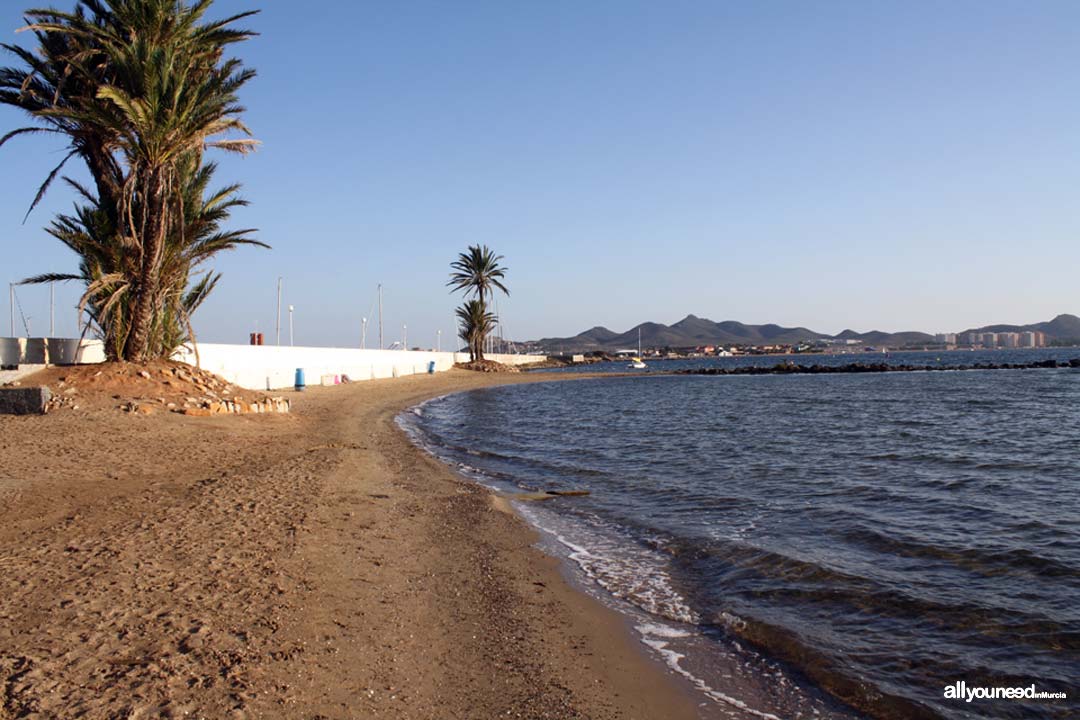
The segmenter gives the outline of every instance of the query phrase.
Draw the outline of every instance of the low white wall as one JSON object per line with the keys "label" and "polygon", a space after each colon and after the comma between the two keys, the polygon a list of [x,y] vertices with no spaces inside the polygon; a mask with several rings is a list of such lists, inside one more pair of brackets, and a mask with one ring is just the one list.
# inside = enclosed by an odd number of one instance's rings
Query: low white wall
{"label": "low white wall", "polygon": [[[427,372],[429,363],[434,362],[436,372],[446,371],[456,362],[468,362],[468,353],[352,349],[343,348],[292,347],[198,343],[199,365],[204,369],[217,374],[242,387],[261,390],[294,387],[296,368],[303,368],[307,386],[319,385],[323,375],[348,376],[351,381],[396,377]],[[102,341],[55,338],[0,338],[0,366],[87,363],[103,362],[105,358]],[[546,356],[487,354],[487,359],[510,365],[528,364],[544,360]],[[196,355],[189,345],[174,353],[174,360],[196,365]]]}
{"label": "low white wall", "polygon": [[[456,362],[468,362],[468,353],[383,350],[368,350],[341,348],[259,346],[198,343],[199,364],[202,369],[215,373],[242,387],[261,390],[294,387],[296,368],[304,369],[306,386],[320,385],[323,375],[348,376],[350,381],[397,377],[428,372],[428,364],[434,361],[436,373],[447,370]],[[545,356],[529,355],[484,355],[488,359],[511,365],[534,363],[543,360]],[[196,364],[195,353],[188,345],[174,355],[174,359],[190,364]]]}
{"label": "low white wall", "polygon": [[71,338],[0,338],[0,366],[7,367],[23,365],[41,365],[50,364],[67,365],[79,363],[88,364],[103,362],[105,358],[103,343],[98,340]]}

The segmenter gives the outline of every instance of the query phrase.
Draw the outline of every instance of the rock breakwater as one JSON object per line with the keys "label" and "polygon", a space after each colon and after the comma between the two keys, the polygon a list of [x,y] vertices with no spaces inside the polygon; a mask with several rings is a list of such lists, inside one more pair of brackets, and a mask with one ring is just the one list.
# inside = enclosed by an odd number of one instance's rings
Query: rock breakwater
{"label": "rock breakwater", "polygon": [[1080,369],[1080,359],[1061,361],[1051,359],[1027,363],[980,363],[968,365],[946,364],[934,364],[922,365],[912,364],[868,363],[851,363],[833,366],[825,365],[803,365],[789,361],[770,366],[757,366],[714,368],[698,368],[673,371],[677,375],[750,375],[797,374],[878,373],[894,372],[998,370],[1072,369]]}

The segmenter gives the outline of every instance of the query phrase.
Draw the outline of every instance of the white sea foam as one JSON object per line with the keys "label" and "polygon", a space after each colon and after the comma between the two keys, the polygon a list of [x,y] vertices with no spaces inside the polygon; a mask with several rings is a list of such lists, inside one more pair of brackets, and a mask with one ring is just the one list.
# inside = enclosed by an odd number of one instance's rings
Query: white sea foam
{"label": "white sea foam", "polygon": [[714,701],[737,709],[747,714],[767,720],[784,720],[777,715],[755,709],[743,701],[726,694],[712,687],[705,681],[684,668],[681,662],[686,656],[670,647],[671,641],[675,639],[689,637],[690,633],[665,625],[653,623],[644,623],[636,626],[636,630],[641,634],[643,643],[658,653],[668,667],[691,682],[699,691]]}
{"label": "white sea foam", "polygon": [[746,628],[746,622],[738,616],[727,612],[722,611],[716,617],[729,627],[739,630]]}
{"label": "white sea foam", "polygon": [[692,636],[690,632],[667,625],[655,623],[644,623],[636,626],[637,630],[644,635],[655,637],[670,638],[679,638]]}
{"label": "white sea foam", "polygon": [[592,525],[583,520],[572,523],[551,513],[545,513],[531,506],[521,505],[519,509],[523,516],[554,539],[566,549],[568,557],[591,579],[613,596],[623,600],[653,615],[694,625],[701,619],[674,587],[667,566],[670,560],[660,552],[640,545],[631,538],[621,536],[616,529],[602,526],[597,520]]}

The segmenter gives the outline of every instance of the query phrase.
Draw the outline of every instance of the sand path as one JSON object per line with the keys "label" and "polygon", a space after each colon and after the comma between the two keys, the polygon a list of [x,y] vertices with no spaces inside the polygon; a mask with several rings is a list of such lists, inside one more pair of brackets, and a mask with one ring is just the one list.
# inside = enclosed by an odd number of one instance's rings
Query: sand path
{"label": "sand path", "polygon": [[0,706],[0,717],[411,718],[690,718],[696,715],[694,698],[641,654],[621,619],[563,582],[555,562],[531,547],[536,537],[518,517],[499,510],[486,490],[460,480],[449,469],[412,446],[392,421],[400,410],[430,396],[499,383],[537,381],[530,375],[488,375],[456,371],[308,391],[289,416],[191,418],[176,415],[134,416],[104,408],[65,411],[41,418],[0,417]]}

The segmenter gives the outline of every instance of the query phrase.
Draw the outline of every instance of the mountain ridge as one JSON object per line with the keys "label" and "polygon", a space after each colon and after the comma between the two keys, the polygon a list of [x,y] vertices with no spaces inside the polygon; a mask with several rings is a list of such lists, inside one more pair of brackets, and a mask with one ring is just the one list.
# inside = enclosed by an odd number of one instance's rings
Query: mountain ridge
{"label": "mountain ridge", "polygon": [[[835,335],[817,332],[804,327],[786,327],[772,323],[753,325],[731,320],[717,322],[691,314],[670,325],[650,321],[641,323],[620,334],[603,326],[596,326],[574,336],[543,338],[532,343],[550,351],[583,351],[633,349],[637,347],[639,328],[643,347],[693,347],[703,345],[786,345],[818,340],[857,340],[867,345],[880,345],[895,347],[934,343],[934,335],[914,330],[895,332],[876,330],[861,333],[848,328]],[[1027,325],[992,325],[969,329],[962,332],[1012,332],[1039,331],[1045,333],[1047,341],[1080,342],[1080,316],[1061,314],[1051,320]]]}

